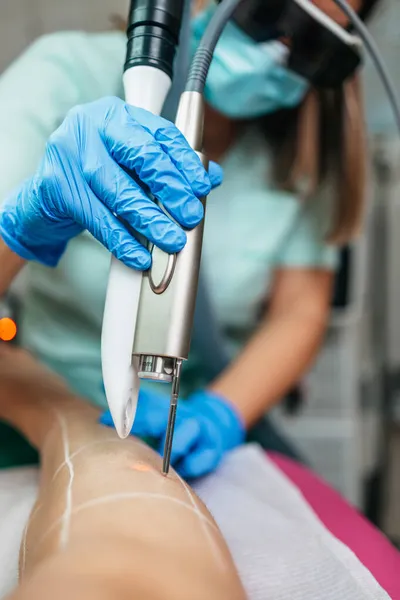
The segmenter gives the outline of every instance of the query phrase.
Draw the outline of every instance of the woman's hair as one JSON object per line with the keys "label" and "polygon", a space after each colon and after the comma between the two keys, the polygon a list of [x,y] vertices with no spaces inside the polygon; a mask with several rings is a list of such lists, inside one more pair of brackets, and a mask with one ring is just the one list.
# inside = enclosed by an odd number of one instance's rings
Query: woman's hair
{"label": "woman's hair", "polygon": [[[366,191],[366,163],[367,155],[363,103],[360,76],[357,74],[336,90],[311,89],[300,106],[295,109],[279,111],[258,120],[273,151],[274,160],[272,175],[275,184],[282,189],[299,193],[306,197],[317,194],[331,194],[333,211],[331,228],[328,234],[328,242],[340,244],[348,242],[359,232],[363,220]],[[364,19],[368,18],[378,0],[365,0],[359,14]]]}

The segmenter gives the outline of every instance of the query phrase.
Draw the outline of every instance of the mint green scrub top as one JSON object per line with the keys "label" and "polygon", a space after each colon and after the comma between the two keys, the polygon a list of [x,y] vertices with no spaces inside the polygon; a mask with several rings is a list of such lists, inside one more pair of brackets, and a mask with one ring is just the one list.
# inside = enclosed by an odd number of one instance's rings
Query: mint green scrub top
{"label": "mint green scrub top", "polygon": [[[224,184],[210,195],[207,208],[202,265],[209,296],[218,325],[225,334],[229,356],[233,358],[257,326],[260,310],[267,297],[272,275],[276,268],[336,268],[337,250],[325,243],[324,238],[329,220],[328,210],[323,201],[310,201],[305,207],[294,195],[271,189],[268,184],[268,150],[258,131],[249,131],[229,152],[223,162],[225,177]],[[41,37],[0,77],[0,203],[12,189],[34,173],[43,153],[48,137],[62,122],[71,107],[109,95],[122,96],[122,68],[125,51],[125,36],[118,32],[95,34],[64,32]],[[57,268],[53,269],[32,263],[27,267],[28,291],[23,300],[23,312],[20,327],[22,344],[67,380],[75,392],[102,406],[106,405],[101,373],[100,344],[101,328],[110,259],[110,254],[86,231],[71,241]],[[205,384],[201,357],[193,346],[183,382],[183,395],[188,394],[196,386]],[[20,444],[11,446],[7,438],[10,433],[0,429],[0,466],[24,462]],[[240,331],[240,336],[229,333]]]}

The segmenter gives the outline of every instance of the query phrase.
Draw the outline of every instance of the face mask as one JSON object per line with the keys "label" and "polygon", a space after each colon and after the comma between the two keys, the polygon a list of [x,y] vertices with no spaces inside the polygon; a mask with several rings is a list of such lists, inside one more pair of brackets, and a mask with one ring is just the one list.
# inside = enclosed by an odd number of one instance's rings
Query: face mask
{"label": "face mask", "polygon": [[[236,26],[233,22],[228,22],[215,50],[205,88],[205,98],[215,109],[229,117],[236,118],[254,118],[274,112],[280,109],[294,107],[300,103],[308,89],[307,81],[284,67],[288,52],[287,48],[279,42],[256,43]],[[193,54],[198,46],[202,36],[215,10],[213,5],[192,20],[191,28],[192,32],[191,40]]]}

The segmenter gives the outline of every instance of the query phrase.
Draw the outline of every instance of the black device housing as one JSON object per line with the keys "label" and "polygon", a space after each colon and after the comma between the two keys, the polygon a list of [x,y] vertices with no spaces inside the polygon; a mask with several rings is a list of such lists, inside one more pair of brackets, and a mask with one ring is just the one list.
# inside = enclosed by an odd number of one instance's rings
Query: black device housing
{"label": "black device housing", "polygon": [[184,0],[132,0],[128,20],[127,35],[128,39],[126,61],[124,71],[134,66],[153,66],[163,71],[172,78],[174,60],[177,46],[178,46],[184,6]]}
{"label": "black device housing", "polygon": [[316,86],[326,88],[334,88],[339,86],[354,73],[361,63],[361,58],[358,48],[348,45],[341,39],[314,19],[307,13],[293,0],[243,0],[239,5],[234,14],[233,20],[247,35],[257,42],[265,42],[275,39],[284,39],[288,44],[290,51],[287,66]]}

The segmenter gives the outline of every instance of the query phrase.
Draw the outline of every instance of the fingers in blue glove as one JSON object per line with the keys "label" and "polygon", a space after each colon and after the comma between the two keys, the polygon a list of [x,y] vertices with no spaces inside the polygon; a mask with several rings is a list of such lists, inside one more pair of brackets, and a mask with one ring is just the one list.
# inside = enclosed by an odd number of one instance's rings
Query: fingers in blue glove
{"label": "fingers in blue glove", "polygon": [[[86,181],[97,197],[101,197],[103,202],[111,211],[124,220],[137,232],[166,252],[174,253],[181,251],[186,242],[186,235],[182,228],[175,224],[147,195],[143,190],[109,155],[102,142],[98,141],[92,149],[86,153],[82,160],[83,173]],[[147,250],[138,243],[141,248],[141,253],[150,260],[150,256]],[[90,220],[84,227],[89,228]],[[132,241],[132,238],[125,229],[127,235]],[[100,221],[99,226],[104,226]],[[102,202],[96,201],[102,206]]]}
{"label": "fingers in blue glove", "polygon": [[142,183],[146,185],[153,196],[159,200],[175,220],[184,227],[191,228],[197,225],[203,217],[204,209],[198,198],[209,193],[211,186],[208,175],[197,156],[174,125],[141,109],[129,106],[117,99],[111,99],[115,101],[109,105],[110,118],[106,122],[102,132],[102,138],[110,155],[118,164],[135,173]]}
{"label": "fingers in blue glove", "polygon": [[[193,418],[184,418],[184,416],[175,426],[171,455],[171,465],[174,466],[185,456],[194,449],[199,442],[201,431],[200,425],[197,419]],[[159,447],[160,454],[163,454],[166,435],[164,432],[162,441]]]}
{"label": "fingers in blue glove", "polygon": [[141,390],[135,419],[130,435],[135,435],[139,437],[150,437],[160,439],[166,430],[170,403],[170,399],[168,395],[152,393],[146,390]]}
{"label": "fingers in blue glove", "polygon": [[205,170],[199,158],[189,145],[184,137],[175,126],[167,120],[157,117],[145,110],[133,107],[129,107],[130,112],[136,119],[140,114],[140,120],[143,125],[149,129],[165,152],[169,155],[173,163],[186,179],[197,197],[201,197],[209,194],[210,190],[220,185],[223,179],[223,169],[216,163],[210,160],[208,174]]}
{"label": "fingers in blue glove", "polygon": [[201,197],[208,194],[211,188],[211,184],[210,179],[199,158],[190,146],[186,139],[173,123],[160,117],[156,116],[150,112],[140,108],[128,106],[128,109],[133,118],[140,122],[154,137],[164,151],[170,158],[172,162],[189,184],[196,196]]}
{"label": "fingers in blue glove", "polygon": [[122,261],[129,266],[137,270],[145,270],[149,268],[151,264],[151,257],[148,251],[137,239],[132,236],[124,226],[117,218],[96,196],[86,183],[82,182],[79,186],[79,203],[75,203],[73,219],[82,229],[86,229],[114,255],[118,259]]}
{"label": "fingers in blue glove", "polygon": [[[69,240],[86,228],[120,260],[137,269],[147,269],[151,261],[149,253],[131,232],[131,228],[167,252],[177,252],[183,248],[187,237],[179,225],[191,229],[203,218],[203,208],[199,198],[221,182],[221,170],[215,165],[210,166],[210,178],[196,154],[173,124],[144,110],[130,107],[118,98],[106,98],[101,100],[73,109],[48,142],[44,158],[36,174],[7,199],[0,214],[0,231],[7,244],[18,254],[29,260],[35,259],[49,266],[57,264]],[[170,215],[171,219],[147,196],[142,187],[160,201]],[[126,173],[124,168],[135,175],[136,180]]]}
{"label": "fingers in blue glove", "polygon": [[114,427],[114,424],[110,411],[107,411],[101,415],[99,421],[102,425],[109,427]]}
{"label": "fingers in blue glove", "polygon": [[201,477],[213,472],[219,465],[223,456],[223,452],[216,448],[209,448],[199,447],[199,449],[189,454],[181,460],[177,467],[179,474],[186,479],[193,479]]}

